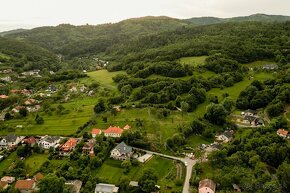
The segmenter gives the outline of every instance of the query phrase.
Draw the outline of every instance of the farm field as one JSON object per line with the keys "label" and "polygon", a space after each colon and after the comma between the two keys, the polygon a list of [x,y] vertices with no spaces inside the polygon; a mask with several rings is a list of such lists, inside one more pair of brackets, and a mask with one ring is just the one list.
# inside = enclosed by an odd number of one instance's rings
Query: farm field
{"label": "farm field", "polygon": [[184,57],[179,59],[178,61],[180,64],[193,66],[195,67],[199,66],[204,65],[205,61],[205,59],[209,56],[196,56],[192,57]]}
{"label": "farm field", "polygon": [[[42,112],[38,113],[44,119],[44,123],[40,125],[35,124],[35,119],[36,113],[31,114],[27,117],[19,119],[10,120],[6,122],[10,127],[15,128],[15,131],[3,130],[0,131],[1,136],[11,132],[14,132],[19,135],[43,135],[47,134],[52,135],[69,135],[74,134],[78,127],[82,125],[88,121],[94,114],[93,112],[93,108],[98,98],[85,97],[79,98],[67,103],[62,103],[56,104],[51,105],[51,107],[56,107],[60,104],[70,113],[62,115],[57,115],[54,111],[52,115]],[[17,125],[22,125],[22,128],[16,128]]]}
{"label": "farm field", "polygon": [[95,81],[99,82],[100,84],[104,86],[112,89],[116,89],[116,84],[114,83],[112,78],[118,74],[125,74],[127,73],[123,71],[113,72],[109,72],[106,70],[100,70],[96,71],[89,72],[86,74],[90,77],[89,78],[85,78],[81,79],[81,83],[91,83]]}
{"label": "farm field", "polygon": [[174,161],[154,156],[151,160],[144,164],[140,164],[139,166],[133,166],[128,174],[124,174],[122,169],[120,165],[121,165],[121,161],[114,160],[108,159],[104,162],[100,169],[98,169],[96,174],[102,179],[106,179],[109,183],[118,184],[121,178],[123,177],[127,177],[131,180],[134,181],[138,181],[138,180],[142,175],[144,171],[145,170],[151,168],[155,173],[158,177],[159,180],[158,183],[161,187],[164,187],[169,185],[175,188],[173,188],[169,191],[165,190],[162,190],[162,192],[168,193],[174,190],[178,190],[182,188],[183,187],[175,187],[174,179],[169,179],[175,176],[176,174],[176,170]]}

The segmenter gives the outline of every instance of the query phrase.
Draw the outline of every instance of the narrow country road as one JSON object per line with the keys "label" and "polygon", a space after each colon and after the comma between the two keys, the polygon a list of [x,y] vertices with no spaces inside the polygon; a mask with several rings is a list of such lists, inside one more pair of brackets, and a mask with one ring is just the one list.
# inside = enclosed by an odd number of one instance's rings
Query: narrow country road
{"label": "narrow country road", "polygon": [[143,151],[150,154],[157,155],[161,157],[163,157],[171,159],[180,161],[184,163],[185,165],[185,161],[187,163],[186,170],[186,175],[182,193],[190,193],[190,181],[192,173],[193,166],[196,164],[196,160],[193,160],[187,157],[184,158],[176,157],[164,154],[159,153],[146,150],[138,148],[133,147],[133,149]]}

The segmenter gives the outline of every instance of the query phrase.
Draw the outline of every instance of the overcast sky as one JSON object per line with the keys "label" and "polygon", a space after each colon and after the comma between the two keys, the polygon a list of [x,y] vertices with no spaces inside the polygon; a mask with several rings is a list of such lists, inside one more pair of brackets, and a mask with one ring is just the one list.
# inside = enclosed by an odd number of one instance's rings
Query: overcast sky
{"label": "overcast sky", "polygon": [[38,26],[51,25],[57,25],[61,23],[68,23],[76,25],[87,24],[97,24],[113,22],[117,22],[128,18],[146,16],[157,16],[164,15],[177,18],[185,18],[207,16],[225,17],[242,16],[259,13],[286,15],[290,15],[290,0],[0,0],[1,5],[0,18],[0,31],[10,30],[17,28],[30,28]]}

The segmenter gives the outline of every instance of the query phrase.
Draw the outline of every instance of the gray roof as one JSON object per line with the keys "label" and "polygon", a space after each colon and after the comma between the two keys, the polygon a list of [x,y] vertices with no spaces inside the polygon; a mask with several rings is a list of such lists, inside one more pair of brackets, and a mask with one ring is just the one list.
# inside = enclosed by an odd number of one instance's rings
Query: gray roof
{"label": "gray roof", "polygon": [[252,116],[245,116],[245,118],[243,119],[250,121],[248,122],[252,122],[256,120],[256,117]]}
{"label": "gray roof", "polygon": [[79,193],[82,186],[82,181],[78,180],[72,180],[74,181],[69,181],[65,182],[65,185],[70,188],[71,193]]}
{"label": "gray roof", "polygon": [[46,137],[41,140],[41,141],[45,141],[51,143],[52,143],[60,139],[60,137],[54,136],[46,136]]}
{"label": "gray roof", "polygon": [[5,138],[7,142],[15,142],[17,140],[17,136],[14,134],[10,134],[4,137],[4,140]]}
{"label": "gray roof", "polygon": [[100,183],[96,185],[95,192],[112,193],[116,186],[111,184],[106,184]]}
{"label": "gray roof", "polygon": [[245,113],[250,112],[248,113],[257,114],[257,111],[255,110],[249,109],[245,111]]}
{"label": "gray roof", "polygon": [[122,142],[116,146],[115,149],[116,149],[122,154],[128,154],[132,152],[132,147],[127,145],[123,142]]}

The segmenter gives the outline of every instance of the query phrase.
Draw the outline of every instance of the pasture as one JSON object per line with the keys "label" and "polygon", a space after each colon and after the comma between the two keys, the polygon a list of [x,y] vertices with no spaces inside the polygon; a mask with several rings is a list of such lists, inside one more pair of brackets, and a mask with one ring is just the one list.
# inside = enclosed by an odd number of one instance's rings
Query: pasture
{"label": "pasture", "polygon": [[180,58],[178,61],[177,59],[178,63],[179,63],[183,65],[189,65],[195,67],[204,65],[205,61],[205,59],[209,56],[196,56],[192,57],[186,57]]}

